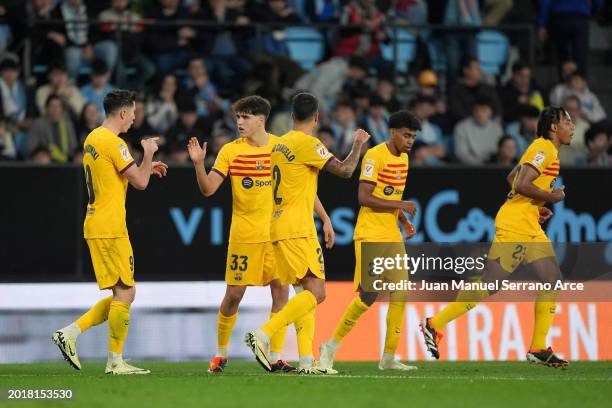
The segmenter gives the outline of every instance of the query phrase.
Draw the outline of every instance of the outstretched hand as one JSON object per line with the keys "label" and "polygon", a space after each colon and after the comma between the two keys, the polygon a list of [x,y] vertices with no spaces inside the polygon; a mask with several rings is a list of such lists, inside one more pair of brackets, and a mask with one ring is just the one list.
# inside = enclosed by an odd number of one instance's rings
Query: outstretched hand
{"label": "outstretched hand", "polygon": [[193,137],[189,140],[188,147],[187,145],[190,158],[194,164],[199,165],[203,163],[206,155],[207,142],[204,142],[201,147],[197,138]]}

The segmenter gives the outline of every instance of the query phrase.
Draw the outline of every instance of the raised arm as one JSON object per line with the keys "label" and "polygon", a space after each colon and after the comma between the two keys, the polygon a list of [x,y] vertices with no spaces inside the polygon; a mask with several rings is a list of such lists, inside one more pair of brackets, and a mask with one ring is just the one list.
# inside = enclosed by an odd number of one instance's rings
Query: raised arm
{"label": "raised arm", "polygon": [[154,153],[158,150],[158,138],[149,138],[141,140],[141,144],[144,152],[142,161],[139,167],[133,165],[124,172],[124,176],[127,178],[129,183],[135,188],[139,190],[143,190],[147,188],[152,173],[160,177],[166,176],[168,166],[162,162],[154,162],[152,161]]}
{"label": "raised arm", "polygon": [[353,134],[353,144],[350,152],[342,162],[333,157],[326,165],[324,170],[343,178],[350,178],[352,175],[358,163],[362,147],[366,143],[370,137],[370,135],[362,129],[357,129]]}
{"label": "raised arm", "polygon": [[321,220],[323,224],[324,239],[326,244],[326,248],[330,248],[333,247],[335,240],[335,233],[330,218],[327,213],[325,209],[317,196],[315,198],[314,208],[315,212]]}
{"label": "raised arm", "polygon": [[206,197],[208,197],[214,194],[222,183],[224,179],[222,175],[212,170],[208,174],[206,171],[204,165],[204,161],[206,153],[206,147],[207,143],[205,141],[201,147],[196,137],[192,137],[189,142],[188,147],[189,155],[194,165],[198,186],[201,193]]}
{"label": "raised arm", "polygon": [[398,209],[407,211],[413,217],[416,213],[416,203],[409,201],[384,200],[374,196],[373,193],[376,186],[370,182],[366,181],[361,181],[359,185],[358,196],[359,204],[362,206],[371,208],[375,210],[394,210]]}
{"label": "raised arm", "polygon": [[533,182],[539,175],[539,171],[527,162],[524,166],[523,164],[518,171],[518,176],[514,185],[515,192],[524,196],[535,200],[547,202],[552,204],[563,200],[565,196],[564,191],[564,186],[555,189],[551,192],[547,192],[536,186]]}

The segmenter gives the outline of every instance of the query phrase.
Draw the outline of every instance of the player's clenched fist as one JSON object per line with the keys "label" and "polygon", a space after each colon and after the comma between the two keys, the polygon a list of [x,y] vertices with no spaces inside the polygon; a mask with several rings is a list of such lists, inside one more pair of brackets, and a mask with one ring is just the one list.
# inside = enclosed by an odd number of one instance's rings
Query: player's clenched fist
{"label": "player's clenched fist", "polygon": [[153,138],[142,139],[141,141],[141,145],[143,149],[145,152],[154,153],[158,150],[158,143],[160,138],[158,137],[151,137]]}
{"label": "player's clenched fist", "polygon": [[551,193],[552,198],[550,202],[555,203],[564,200],[565,196],[564,190],[565,186],[560,186],[559,188],[555,188]]}
{"label": "player's clenched fist", "polygon": [[361,129],[357,129],[353,134],[354,142],[355,143],[363,144],[367,142],[369,140],[370,136],[365,130]]}
{"label": "player's clenched fist", "polygon": [[204,142],[201,147],[197,138],[192,137],[188,144],[188,150],[190,158],[194,164],[199,165],[203,163],[206,155],[206,149],[208,143]]}

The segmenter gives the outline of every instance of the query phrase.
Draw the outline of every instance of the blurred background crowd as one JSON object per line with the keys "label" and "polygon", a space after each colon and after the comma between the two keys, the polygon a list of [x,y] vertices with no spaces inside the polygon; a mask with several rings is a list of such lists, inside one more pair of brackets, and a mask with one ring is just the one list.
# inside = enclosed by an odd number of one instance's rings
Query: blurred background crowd
{"label": "blurred background crowd", "polygon": [[157,136],[164,141],[160,153],[172,164],[189,162],[185,143],[192,136],[209,143],[207,163],[211,165],[220,147],[237,136],[230,108],[234,99],[254,93],[270,99],[273,109],[267,125],[270,132],[281,135],[290,129],[289,100],[297,91],[312,91],[321,100],[321,124],[317,135],[332,152],[343,157],[350,149],[353,131],[360,126],[370,132],[374,145],[387,139],[389,114],[400,109],[410,109],[424,124],[412,151],[411,165],[442,166],[455,163],[475,166],[491,164],[513,165],[535,136],[539,112],[548,104],[563,106],[577,124],[572,144],[559,152],[562,165],[612,166],[612,123],[606,119],[612,108],[611,54],[612,34],[612,0],[108,0],[0,0],[0,159],[44,164],[80,162],[82,140],[104,120],[103,97],[113,86],[138,90],[135,125],[124,137],[138,153],[141,138]]}

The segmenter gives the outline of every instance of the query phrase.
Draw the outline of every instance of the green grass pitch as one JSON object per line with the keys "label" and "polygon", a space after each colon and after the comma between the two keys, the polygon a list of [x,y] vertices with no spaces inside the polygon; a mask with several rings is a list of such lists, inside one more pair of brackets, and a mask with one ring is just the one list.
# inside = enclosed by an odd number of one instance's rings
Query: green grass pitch
{"label": "green grass pitch", "polygon": [[[343,407],[358,408],[442,406],[463,407],[578,407],[583,408],[608,406],[612,400],[612,362],[575,362],[566,370],[530,365],[524,362],[417,362],[419,370],[406,373],[379,371],[376,363],[337,363],[336,368],[341,372],[334,376],[302,376],[286,374],[266,374],[255,362],[231,361],[223,375],[211,375],[206,372],[207,362],[139,362],[134,363],[152,370],[152,374],[141,376],[110,376],[103,374],[104,367],[102,363],[85,362],[82,372],[77,372],[64,363],[12,365],[0,365],[0,406],[81,407],[239,407],[243,408],[274,407]],[[30,401],[8,402],[6,398],[7,388],[32,389],[71,389],[75,393],[71,401]]]}

